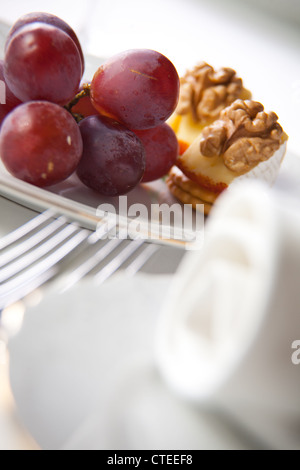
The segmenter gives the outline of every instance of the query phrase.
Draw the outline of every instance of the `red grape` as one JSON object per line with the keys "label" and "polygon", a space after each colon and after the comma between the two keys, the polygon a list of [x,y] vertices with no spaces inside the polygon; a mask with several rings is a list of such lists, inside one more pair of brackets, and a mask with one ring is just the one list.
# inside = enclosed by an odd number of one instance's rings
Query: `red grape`
{"label": "red grape", "polygon": [[44,23],[57,27],[69,35],[75,43],[78,49],[81,58],[82,66],[82,74],[84,70],[84,56],[82,50],[81,45],[76,34],[69,24],[68,24],[60,18],[52,14],[43,12],[33,12],[23,16],[14,24],[9,32],[5,45],[5,51],[7,48],[10,40],[14,33],[23,26],[30,24],[35,22]]}
{"label": "red grape", "polygon": [[131,131],[117,122],[107,117],[98,115],[88,117],[79,122],[79,126],[83,141],[83,155],[77,170],[77,174],[82,182],[87,186],[106,196],[114,196],[127,193],[139,183],[144,173],[145,165],[145,150],[139,138]]}
{"label": "red grape", "polygon": [[[2,92],[3,96],[0,96],[1,100],[0,107],[0,127],[2,123],[7,114],[13,109],[20,104],[21,104],[21,101],[16,98],[11,91],[5,82],[4,74],[3,70],[4,68],[4,64],[2,60],[0,60],[0,80],[2,83]],[[3,103],[2,99],[5,95],[5,99],[5,103]]]}
{"label": "red grape", "polygon": [[75,95],[79,87],[82,74],[80,54],[73,40],[62,30],[54,26],[43,23],[33,23],[19,28],[11,38],[6,51],[4,63],[4,73],[6,82],[16,97],[24,102],[34,100],[44,100],[63,105],[69,102]]}
{"label": "red grape", "polygon": [[154,127],[165,122],[175,109],[178,101],[179,91],[179,79],[176,69],[170,60],[158,52],[147,49],[124,51],[107,61],[96,71],[91,84],[91,97],[93,105],[99,112],[115,119],[131,129],[145,129]]}
{"label": "red grape", "polygon": [[146,130],[136,131],[135,132],[142,142],[145,148],[146,154],[146,166],[144,175],[141,182],[149,182],[160,178],[166,175],[170,169],[175,163],[178,156],[179,148],[177,137],[172,129],[168,124],[165,123],[155,128]]}
{"label": "red grape", "polygon": [[82,155],[82,140],[78,126],[71,114],[62,107],[45,101],[36,101],[18,105],[6,118],[3,123],[0,134],[0,155],[5,166],[10,173],[20,179],[41,187],[52,185],[64,180],[74,172]]}

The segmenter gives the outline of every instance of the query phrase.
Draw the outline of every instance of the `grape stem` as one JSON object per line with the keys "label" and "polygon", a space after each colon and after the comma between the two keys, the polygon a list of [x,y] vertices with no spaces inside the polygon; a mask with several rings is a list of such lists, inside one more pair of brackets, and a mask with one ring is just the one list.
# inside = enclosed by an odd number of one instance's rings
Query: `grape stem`
{"label": "grape stem", "polygon": [[72,113],[72,109],[80,100],[81,99],[87,96],[90,96],[90,90],[91,86],[88,82],[87,84],[82,85],[82,90],[78,93],[75,96],[68,104],[64,106],[65,109],[71,113],[76,121],[76,122],[80,122],[84,117],[83,115],[76,113]]}

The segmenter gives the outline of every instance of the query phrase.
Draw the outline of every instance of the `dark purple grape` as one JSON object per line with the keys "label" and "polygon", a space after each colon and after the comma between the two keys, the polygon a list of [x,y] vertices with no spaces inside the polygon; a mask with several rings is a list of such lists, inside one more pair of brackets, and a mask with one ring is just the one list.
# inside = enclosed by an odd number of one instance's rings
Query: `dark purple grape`
{"label": "dark purple grape", "polygon": [[52,185],[62,181],[68,177],[75,171],[82,154],[82,140],[78,126],[72,115],[61,106],[46,101],[35,101],[22,104],[16,108],[6,117],[1,128],[0,137],[0,155],[5,166],[12,175],[20,179],[41,187]]}
{"label": "dark purple grape", "polygon": [[152,128],[166,121],[176,108],[179,95],[179,79],[176,69],[170,60],[157,51],[146,49],[124,51],[109,59],[96,71],[91,84],[91,98],[93,106],[101,113],[115,119],[131,129],[143,129]]}
{"label": "dark purple grape", "polygon": [[137,185],[143,176],[145,168],[145,150],[139,138],[131,131],[117,122],[109,118],[97,115],[84,118],[79,124],[83,142],[83,155],[77,170],[77,175],[84,184],[103,195],[108,196],[115,196],[127,193]]}
{"label": "dark purple grape", "polygon": [[[1,86],[0,119],[0,127],[4,119],[14,108],[20,104],[21,104],[21,101],[16,98],[11,91],[5,82],[4,73],[4,65],[3,60],[0,60],[0,80]],[[2,101],[5,97],[5,103]]]}
{"label": "dark purple grape", "polygon": [[81,45],[76,34],[72,28],[65,21],[58,17],[52,14],[43,12],[33,12],[27,14],[23,16],[14,24],[9,32],[5,45],[5,50],[7,49],[9,42],[11,38],[17,30],[23,26],[36,22],[45,23],[57,27],[66,33],[72,38],[76,45],[78,49],[81,58],[82,64],[82,75],[84,70],[84,56],[82,50]]}
{"label": "dark purple grape", "polygon": [[177,159],[179,150],[179,146],[177,138],[173,130],[168,124],[165,123],[155,128],[146,130],[136,131],[135,132],[142,142],[145,148],[146,154],[146,166],[144,175],[141,182],[149,182],[161,178],[167,174],[170,169],[175,163]]}
{"label": "dark purple grape", "polygon": [[73,98],[79,88],[81,77],[81,60],[79,52],[73,40],[62,30],[54,26],[43,23],[33,23],[19,28],[12,37],[7,48],[4,61],[4,73],[6,82],[15,96],[24,102],[34,100],[45,100],[62,105],[66,104]]}

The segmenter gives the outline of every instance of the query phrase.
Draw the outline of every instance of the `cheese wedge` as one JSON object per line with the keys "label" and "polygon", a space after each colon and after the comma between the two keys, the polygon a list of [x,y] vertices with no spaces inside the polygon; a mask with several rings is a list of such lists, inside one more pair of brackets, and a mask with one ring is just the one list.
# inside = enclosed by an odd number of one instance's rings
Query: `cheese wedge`
{"label": "cheese wedge", "polygon": [[218,193],[222,192],[226,188],[235,181],[241,181],[250,178],[254,178],[262,180],[271,185],[275,182],[282,162],[286,152],[286,147],[287,143],[285,133],[282,139],[282,143],[279,149],[267,160],[261,162],[248,172],[242,175],[238,175],[237,173],[232,171],[225,166],[223,157],[219,154],[214,157],[206,157],[201,154],[200,149],[200,142],[202,138],[202,134],[200,134],[182,155],[177,159],[177,165],[185,175],[189,177],[192,181],[209,190]]}

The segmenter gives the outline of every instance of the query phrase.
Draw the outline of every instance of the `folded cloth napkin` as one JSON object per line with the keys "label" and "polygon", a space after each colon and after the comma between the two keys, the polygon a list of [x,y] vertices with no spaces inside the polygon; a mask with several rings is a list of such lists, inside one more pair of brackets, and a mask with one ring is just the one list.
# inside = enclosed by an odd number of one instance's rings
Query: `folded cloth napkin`
{"label": "folded cloth napkin", "polygon": [[279,190],[270,190],[255,181],[238,185],[219,198],[206,226],[204,250],[189,253],[183,261],[166,299],[159,321],[156,350],[157,363],[162,376],[171,389],[188,401],[221,410],[231,416],[247,430],[262,439],[268,448],[300,448],[300,364],[300,304],[300,207],[299,200],[288,197]]}
{"label": "folded cloth napkin", "polygon": [[88,281],[83,282],[61,295],[49,290],[40,304],[26,312],[22,330],[9,342],[11,386],[19,414],[24,424],[42,449],[72,449],[77,450],[120,449],[125,450],[148,449],[243,449],[256,448],[261,445],[234,427],[222,416],[206,410],[202,410],[176,396],[159,376],[154,358],[154,341],[158,314],[172,278],[168,275],[153,275],[139,274],[130,279],[121,274],[97,288]]}

